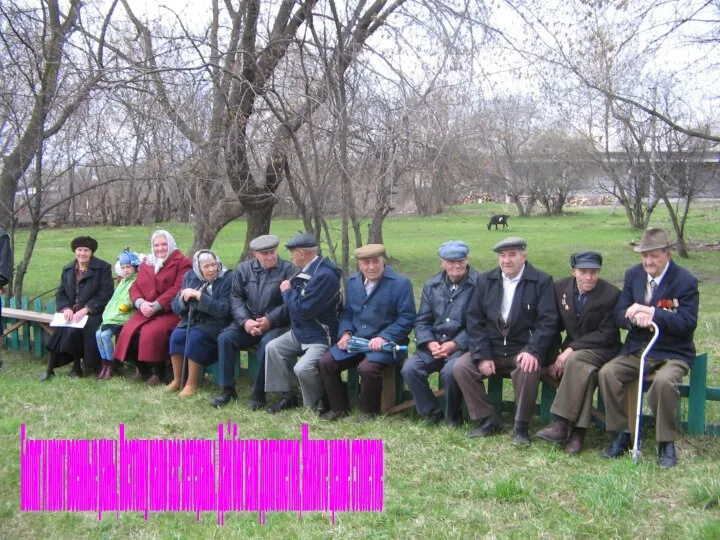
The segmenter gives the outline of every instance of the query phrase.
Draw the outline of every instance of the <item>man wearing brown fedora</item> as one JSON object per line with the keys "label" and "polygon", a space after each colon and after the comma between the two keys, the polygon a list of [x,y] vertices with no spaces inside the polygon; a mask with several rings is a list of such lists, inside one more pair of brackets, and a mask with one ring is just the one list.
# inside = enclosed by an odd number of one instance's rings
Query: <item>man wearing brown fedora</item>
{"label": "man wearing brown fedora", "polygon": [[699,303],[698,281],[692,274],[672,261],[667,232],[659,228],[645,229],[641,242],[634,249],[642,254],[642,262],[626,271],[623,289],[614,310],[615,323],[630,330],[618,356],[602,367],[599,373],[599,385],[604,399],[606,411],[606,430],[615,432],[615,438],[602,455],[607,458],[620,457],[630,448],[630,435],[623,401],[626,384],[639,379],[640,355],[650,340],[653,321],[658,327],[661,335],[646,357],[646,374],[654,374],[655,378],[648,392],[648,401],[656,420],[656,438],[658,442],[658,463],[663,468],[675,466],[677,461],[674,441],[677,436],[675,422],[679,397],[678,384],[688,372],[696,355],[693,336],[697,323]]}

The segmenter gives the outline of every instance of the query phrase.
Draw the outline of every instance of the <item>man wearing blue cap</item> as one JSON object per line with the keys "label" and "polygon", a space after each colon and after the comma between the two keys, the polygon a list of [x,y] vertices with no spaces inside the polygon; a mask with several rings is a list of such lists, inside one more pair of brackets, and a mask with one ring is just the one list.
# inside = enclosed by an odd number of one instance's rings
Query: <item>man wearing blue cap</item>
{"label": "man wearing blue cap", "polygon": [[[555,295],[559,314],[558,343],[562,331],[566,331],[566,336],[560,347],[561,351],[548,373],[554,378],[562,377],[559,388],[551,409],[554,419],[551,424],[537,433],[535,437],[557,444],[564,444],[564,450],[570,454],[578,454],[582,449],[586,429],[591,426],[593,397],[596,388],[599,368],[617,354],[621,344],[619,331],[613,319],[613,310],[620,293],[618,288],[599,277],[602,264],[602,254],[592,251],[582,251],[570,256],[572,276],[555,282]],[[568,437],[570,423],[574,424]]]}
{"label": "man wearing blue cap", "polygon": [[468,341],[466,329],[466,313],[469,300],[479,277],[479,273],[468,265],[469,246],[463,241],[450,241],[441,245],[438,251],[443,269],[424,285],[420,307],[415,323],[416,352],[403,364],[402,375],[413,396],[418,414],[424,417],[427,425],[435,425],[442,420],[443,414],[428,383],[429,375],[438,371],[445,393],[445,408],[444,415],[449,426],[458,427],[462,424],[462,395],[452,373],[456,359],[468,351]]}
{"label": "man wearing blue cap", "polygon": [[456,361],[453,374],[464,396],[470,417],[477,425],[466,435],[470,437],[486,437],[502,431],[502,421],[485,391],[482,379],[495,375],[511,376],[515,393],[516,412],[512,443],[516,445],[530,445],[528,425],[535,408],[541,369],[548,362],[548,354],[555,338],[557,318],[552,277],[527,263],[526,241],[518,237],[509,237],[495,245],[493,249],[498,255],[499,267],[480,274],[468,306],[467,325],[469,352]]}
{"label": "man wearing blue cap", "polygon": [[[281,296],[290,316],[291,330],[268,343],[266,354],[266,372],[265,391],[283,394],[281,399],[267,410],[270,414],[300,406],[294,390],[298,380],[304,405],[314,409],[321,414],[326,411],[323,382],[318,369],[319,358],[327,351],[336,338],[338,329],[338,315],[341,305],[341,271],[329,260],[320,255],[316,237],[309,233],[301,233],[290,239],[286,245],[290,252],[293,264],[302,271],[280,284]],[[291,371],[290,365],[299,357]]]}

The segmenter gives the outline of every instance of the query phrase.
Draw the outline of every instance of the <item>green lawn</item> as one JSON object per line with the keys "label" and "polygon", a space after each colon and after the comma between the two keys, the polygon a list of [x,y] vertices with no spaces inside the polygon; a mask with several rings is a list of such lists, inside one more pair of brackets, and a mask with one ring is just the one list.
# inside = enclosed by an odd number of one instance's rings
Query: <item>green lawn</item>
{"label": "green lawn", "polygon": [[[361,426],[352,417],[331,425],[323,424],[308,411],[297,409],[271,417],[263,412],[252,413],[243,408],[250,391],[246,379],[238,383],[241,401],[218,412],[206,403],[218,390],[210,385],[185,402],[158,389],[134,385],[125,377],[103,383],[65,378],[65,367],[49,385],[36,382],[43,364],[32,356],[3,351],[4,364],[0,377],[0,538],[131,537],[135,538],[360,537],[398,538],[481,537],[720,538],[720,509],[702,509],[707,501],[720,496],[720,438],[684,437],[678,442],[679,464],[676,470],[661,470],[656,466],[651,432],[647,433],[642,463],[635,467],[629,458],[608,462],[597,455],[608,439],[597,428],[589,433],[585,452],[573,458],[540,441],[522,450],[509,445],[509,433],[481,441],[464,438],[464,431],[426,427],[411,415],[385,418]],[[19,512],[19,428],[25,422],[30,438],[118,438],[118,424],[125,423],[128,438],[216,438],[217,425],[229,420],[239,424],[242,438],[300,438],[301,423],[309,424],[311,438],[383,438],[385,453],[385,511],[374,514],[338,514],[333,525],[328,514],[267,514],[267,523],[259,526],[257,514],[227,514],[225,527],[217,527],[215,514],[205,514],[199,524],[192,513],[151,514],[147,523],[140,514],[107,515],[100,523],[95,514],[35,514]],[[604,277],[620,286],[625,269],[639,260],[627,244],[641,235],[629,228],[624,214],[609,216],[606,209],[578,210],[564,217],[510,218],[510,233],[486,230],[487,216],[504,210],[501,205],[465,206],[434,218],[396,218],[386,221],[385,240],[396,269],[412,278],[418,299],[423,282],[438,269],[437,246],[448,239],[463,239],[471,246],[470,262],[481,271],[496,265],[491,246],[509,233],[527,238],[530,262],[557,277],[568,275],[568,254],[579,249],[599,249],[605,257]],[[111,261],[125,245],[147,252],[151,226],[50,231],[42,232],[26,283],[26,294],[32,297],[57,285],[61,266],[71,260],[70,239],[80,234],[90,234],[99,240],[98,256]],[[709,352],[709,384],[720,387],[720,370],[716,361],[720,348],[720,251],[693,252],[690,260],[675,259],[701,278],[701,313],[696,338],[697,350]],[[688,227],[689,242],[710,243],[720,240],[720,207],[701,206],[692,213]],[[245,224],[239,221],[225,228],[214,246],[224,260],[234,264],[244,241]],[[272,232],[285,240],[302,226],[297,220],[274,220]],[[182,248],[188,248],[193,233],[188,225],[166,224]],[[720,407],[715,403],[709,405],[708,421],[720,424]],[[668,226],[667,216],[661,209],[651,225]],[[24,246],[22,233],[16,245]]]}

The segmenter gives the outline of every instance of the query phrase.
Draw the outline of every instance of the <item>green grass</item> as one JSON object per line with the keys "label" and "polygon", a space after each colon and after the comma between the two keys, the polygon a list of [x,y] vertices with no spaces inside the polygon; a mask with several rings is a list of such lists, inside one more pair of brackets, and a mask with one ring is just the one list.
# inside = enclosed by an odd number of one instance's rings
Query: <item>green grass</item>
{"label": "green grass", "polygon": [[[704,510],[706,503],[720,495],[720,438],[683,437],[678,441],[679,467],[666,472],[656,466],[651,435],[648,431],[641,465],[634,466],[629,458],[608,462],[597,455],[608,439],[596,428],[588,433],[585,452],[574,458],[541,441],[521,450],[510,445],[508,432],[487,440],[467,440],[462,429],[429,428],[410,415],[385,418],[360,426],[352,417],[331,425],[323,424],[308,411],[298,409],[273,416],[244,409],[250,391],[246,380],[239,381],[240,402],[218,411],[206,403],[218,390],[210,385],[185,402],[158,389],[135,385],[123,377],[103,383],[65,378],[65,367],[49,385],[36,382],[43,363],[28,355],[3,351],[4,365],[0,377],[0,538],[249,538],[256,537],[287,538],[365,537],[390,538],[486,537],[613,538],[716,538],[720,536],[720,510],[717,504]],[[227,514],[225,527],[217,527],[215,514],[206,514],[199,523],[191,513],[151,514],[148,523],[138,514],[107,515],[100,523],[95,514],[39,514],[19,512],[19,428],[25,422],[30,438],[117,438],[118,424],[124,423],[129,438],[215,438],[218,423],[236,421],[244,438],[300,438],[300,425],[307,422],[312,438],[383,438],[385,453],[385,510],[374,514],[338,514],[333,525],[328,514],[267,514],[267,523],[259,526],[257,514]],[[471,247],[471,263],[482,271],[496,265],[491,246],[509,233],[527,238],[531,262],[557,277],[568,275],[568,254],[579,249],[595,248],[605,255],[604,277],[620,285],[624,270],[639,259],[627,245],[641,235],[628,227],[625,215],[608,216],[605,209],[589,209],[561,217],[510,218],[510,233],[486,231],[487,216],[502,211],[501,205],[466,206],[433,218],[397,218],[386,221],[385,240],[396,269],[412,278],[418,299],[423,282],[439,268],[436,249],[448,239],[464,239]],[[91,234],[101,242],[97,255],[111,261],[124,245],[146,252],[151,227],[43,231],[26,283],[26,294],[31,297],[56,285],[61,266],[72,258],[69,241],[78,234]],[[699,350],[709,352],[709,383],[720,387],[720,370],[716,361],[720,347],[720,251],[704,251],[679,262],[701,277],[701,315],[695,341]],[[717,242],[720,235],[720,208],[699,206],[688,223],[688,238],[693,243]],[[224,261],[234,263],[244,242],[244,222],[235,222],[224,229],[214,246]],[[285,240],[302,226],[297,220],[274,220],[272,232]],[[183,249],[189,246],[193,231],[185,224],[167,224]],[[709,420],[720,424],[718,403],[709,406]],[[658,210],[652,224],[667,226],[667,215]],[[17,246],[23,246],[24,235],[18,235]]]}

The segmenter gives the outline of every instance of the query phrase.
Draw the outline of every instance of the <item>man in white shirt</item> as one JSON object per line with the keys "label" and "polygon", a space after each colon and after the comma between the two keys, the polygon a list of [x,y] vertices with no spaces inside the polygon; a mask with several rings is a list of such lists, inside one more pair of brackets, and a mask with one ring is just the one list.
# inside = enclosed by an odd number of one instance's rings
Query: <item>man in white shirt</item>
{"label": "man in white shirt", "polygon": [[549,350],[554,340],[557,323],[557,314],[552,277],[527,263],[526,241],[518,237],[510,237],[495,245],[493,249],[498,254],[499,267],[480,275],[468,306],[467,325],[469,352],[456,361],[453,373],[465,399],[470,417],[477,426],[466,435],[470,437],[485,437],[502,431],[502,423],[485,391],[483,379],[495,375],[511,376],[515,392],[516,411],[512,442],[517,445],[529,445],[528,425],[535,408],[541,368],[547,366]]}

